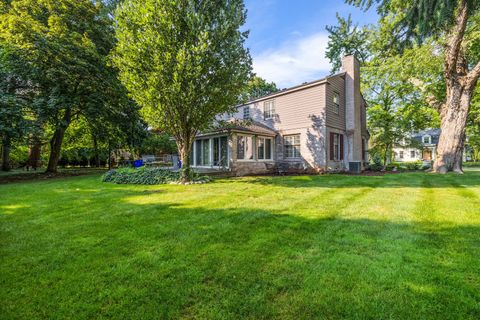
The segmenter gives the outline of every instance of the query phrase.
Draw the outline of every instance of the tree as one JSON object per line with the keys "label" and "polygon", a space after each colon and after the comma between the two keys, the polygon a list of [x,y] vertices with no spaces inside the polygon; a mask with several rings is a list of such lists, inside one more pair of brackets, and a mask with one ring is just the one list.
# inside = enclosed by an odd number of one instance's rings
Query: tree
{"label": "tree", "polygon": [[378,11],[381,15],[381,25],[395,37],[390,45],[397,44],[399,48],[410,46],[414,43],[422,43],[429,38],[440,39],[444,58],[443,65],[443,71],[445,83],[445,98],[441,101],[432,95],[429,100],[432,106],[439,110],[441,121],[441,134],[437,150],[438,154],[433,168],[434,172],[443,173],[450,171],[462,173],[462,163],[463,147],[465,140],[465,128],[470,105],[473,93],[480,74],[480,56],[471,53],[471,48],[478,48],[480,37],[478,30],[480,1],[474,0],[419,0],[405,1],[383,0],[347,0],[348,3],[368,8],[374,3],[379,3]]}
{"label": "tree", "polygon": [[471,156],[473,161],[480,161],[480,85],[477,83],[476,94],[471,105],[471,109],[468,116],[466,133],[467,135],[467,141],[471,151]]}
{"label": "tree", "polygon": [[[429,109],[422,96],[418,92],[410,79],[412,78],[411,69],[423,75],[431,70],[411,64],[409,59],[416,61],[420,58],[431,57],[430,52],[421,52],[417,50],[410,50],[408,55],[400,56],[396,50],[384,51],[385,43],[390,42],[391,34],[382,34],[380,30],[372,26],[360,28],[356,25],[354,27],[350,18],[344,19],[337,15],[338,26],[326,27],[330,33],[328,47],[326,55],[332,64],[334,71],[338,71],[339,65],[338,63],[345,54],[354,54],[361,57],[362,91],[369,106],[367,110],[368,125],[371,136],[370,143],[370,155],[377,155],[382,159],[384,167],[392,159],[393,148],[410,142],[410,135],[412,131],[421,130],[435,123],[435,112]],[[405,64],[410,64],[407,73],[402,69]],[[427,63],[425,66],[430,67]]]}
{"label": "tree", "polygon": [[3,1],[0,17],[0,38],[20,52],[23,59],[28,63],[24,65],[30,69],[30,81],[38,85],[39,94],[34,103],[38,116],[45,120],[45,124],[54,128],[50,141],[50,154],[47,171],[56,172],[65,133],[72,121],[87,113],[89,109],[103,108],[116,94],[116,71],[107,64],[108,54],[114,43],[112,22],[101,8],[101,3],[88,0],[14,0],[12,1]]}
{"label": "tree", "polygon": [[336,17],[339,25],[334,26],[326,26],[326,29],[329,33],[329,40],[325,55],[329,60],[332,65],[332,73],[338,71],[341,66],[341,57],[348,55],[354,55],[362,62],[368,61],[369,53],[369,38],[370,34],[367,27],[360,28],[358,25],[353,24],[350,14],[346,19],[341,17],[337,12]]}
{"label": "tree", "polygon": [[243,103],[243,101],[247,102],[258,98],[278,91],[278,88],[274,82],[268,82],[264,79],[258,76],[253,76],[251,80],[249,81],[247,86],[240,99]]}
{"label": "tree", "polygon": [[116,12],[115,18],[117,22],[116,33],[118,41],[113,57],[114,64],[120,69],[120,78],[129,91],[131,96],[141,107],[150,126],[169,134],[175,138],[183,165],[182,172],[182,182],[188,180],[190,172],[189,161],[189,154],[196,135],[211,126],[218,114],[232,111],[251,76],[251,60],[248,50],[244,48],[244,42],[249,32],[239,31],[246,18],[246,11],[242,0],[197,1],[191,0],[162,1],[158,0],[130,0],[121,4]]}
{"label": "tree", "polygon": [[31,91],[22,71],[24,66],[18,55],[13,50],[3,43],[0,43],[0,135],[2,150],[2,171],[10,171],[10,152],[13,141],[21,139],[27,132],[29,128],[29,123],[25,117],[25,109],[28,102]]}

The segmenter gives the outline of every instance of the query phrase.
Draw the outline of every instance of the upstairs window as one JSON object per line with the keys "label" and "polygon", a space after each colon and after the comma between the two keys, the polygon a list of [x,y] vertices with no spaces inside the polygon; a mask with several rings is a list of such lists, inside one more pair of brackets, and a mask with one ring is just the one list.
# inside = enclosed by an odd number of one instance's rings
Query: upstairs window
{"label": "upstairs window", "polygon": [[243,119],[247,120],[250,119],[250,106],[244,106],[243,109]]}
{"label": "upstairs window", "polygon": [[335,114],[339,114],[340,102],[340,100],[339,93],[335,92],[333,94],[333,110]]}
{"label": "upstairs window", "polygon": [[264,102],[264,119],[270,119],[274,118],[275,114],[274,102],[273,100],[269,100]]}
{"label": "upstairs window", "polygon": [[284,145],[285,157],[288,158],[299,158],[300,156],[300,137],[299,133],[294,135],[289,135],[284,137]]}
{"label": "upstairs window", "polygon": [[423,137],[423,143],[426,144],[431,144],[431,137],[428,135],[424,136]]}

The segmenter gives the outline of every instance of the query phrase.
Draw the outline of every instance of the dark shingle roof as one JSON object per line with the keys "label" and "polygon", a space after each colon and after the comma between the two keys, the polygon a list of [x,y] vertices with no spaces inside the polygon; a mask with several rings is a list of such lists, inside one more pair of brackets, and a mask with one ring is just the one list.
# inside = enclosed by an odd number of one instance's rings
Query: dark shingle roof
{"label": "dark shingle roof", "polygon": [[198,135],[200,136],[204,136],[216,134],[224,132],[226,133],[237,132],[255,134],[270,136],[274,136],[277,135],[277,131],[259,122],[251,120],[247,121],[237,121],[239,120],[228,122],[222,126],[213,130],[209,132],[204,132]]}
{"label": "dark shingle roof", "polygon": [[412,136],[413,139],[422,143],[423,143],[423,137],[428,135],[429,136],[431,137],[431,144],[435,144],[434,145],[438,144],[439,138],[441,131],[441,129],[427,129],[414,133]]}

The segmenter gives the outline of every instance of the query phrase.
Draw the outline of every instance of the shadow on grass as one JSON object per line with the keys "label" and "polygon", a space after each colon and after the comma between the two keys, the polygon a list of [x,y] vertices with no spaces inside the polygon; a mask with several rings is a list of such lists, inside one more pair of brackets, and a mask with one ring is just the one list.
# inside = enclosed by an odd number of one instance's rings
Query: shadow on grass
{"label": "shadow on grass", "polygon": [[412,224],[370,220],[329,217],[310,219],[286,213],[247,207],[224,209],[183,206],[177,203],[135,203],[131,197],[145,195],[144,190],[125,194],[89,211],[75,214],[75,210],[19,225],[12,214],[2,221],[2,243],[0,264],[2,312],[5,317],[88,318],[312,318],[464,318],[477,318],[480,314],[480,261],[480,226],[468,225],[454,227],[423,223]]}
{"label": "shadow on grass", "polygon": [[480,186],[480,172],[468,171],[463,175],[453,174],[441,175],[430,173],[417,172],[411,173],[387,174],[383,176],[369,176],[337,174],[318,175],[292,176],[259,177],[251,178],[248,182],[266,185],[299,188],[311,187],[322,188],[346,188],[363,187],[386,188],[418,187],[437,188],[453,187],[457,186],[470,187]]}

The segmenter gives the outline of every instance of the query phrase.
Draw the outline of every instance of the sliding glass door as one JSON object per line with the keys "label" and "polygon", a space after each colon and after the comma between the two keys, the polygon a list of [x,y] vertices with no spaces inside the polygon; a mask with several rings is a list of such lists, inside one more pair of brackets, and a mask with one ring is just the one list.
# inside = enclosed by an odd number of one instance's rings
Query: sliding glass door
{"label": "sliding glass door", "polygon": [[228,139],[227,135],[222,137],[208,138],[203,139],[199,139],[195,141],[193,150],[194,156],[194,166],[205,166],[228,167]]}

